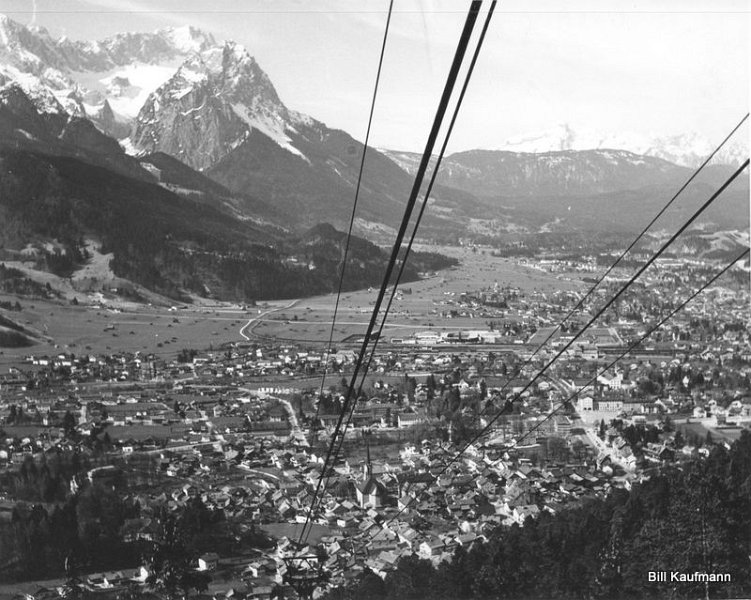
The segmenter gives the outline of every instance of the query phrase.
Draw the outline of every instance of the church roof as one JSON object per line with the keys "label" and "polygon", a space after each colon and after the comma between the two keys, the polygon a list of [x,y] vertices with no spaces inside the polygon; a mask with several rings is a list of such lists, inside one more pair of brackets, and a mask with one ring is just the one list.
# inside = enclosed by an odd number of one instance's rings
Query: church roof
{"label": "church roof", "polygon": [[374,494],[378,496],[382,496],[386,495],[387,491],[385,486],[373,476],[371,476],[366,479],[359,485],[357,489],[364,495],[369,495]]}

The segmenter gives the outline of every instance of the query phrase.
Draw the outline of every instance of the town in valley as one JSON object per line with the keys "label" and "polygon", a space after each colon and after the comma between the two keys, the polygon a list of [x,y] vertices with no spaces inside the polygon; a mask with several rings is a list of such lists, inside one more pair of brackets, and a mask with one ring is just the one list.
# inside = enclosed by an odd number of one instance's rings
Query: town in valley
{"label": "town in valley", "polygon": [[[20,518],[28,528],[39,505],[52,517],[73,490],[118,504],[114,515],[92,505],[80,516],[110,544],[80,577],[88,590],[114,590],[145,584],[149,569],[122,549],[153,541],[164,513],[188,511],[195,516],[200,551],[194,568],[211,577],[211,593],[242,589],[251,598],[269,597],[284,581],[290,557],[301,551],[318,557],[328,586],[344,585],[367,570],[385,577],[402,557],[416,555],[435,564],[450,560],[458,547],[469,549],[498,527],[524,524],[544,513],[558,514],[618,489],[630,490],[663,468],[707,457],[714,446],[730,446],[751,423],[751,338],[746,323],[749,300],[745,269],[738,268],[621,359],[622,352],[708,275],[711,264],[693,259],[666,259],[649,272],[642,289],[625,299],[531,386],[527,384],[591,316],[592,308],[577,310],[566,329],[552,330],[586,292],[595,261],[587,256],[578,261],[538,261],[534,267],[520,259],[509,272],[517,278],[459,291],[462,269],[432,273],[400,294],[396,332],[384,335],[336,457],[326,474],[324,491],[311,516],[305,548],[297,546],[351,376],[362,323],[329,348],[324,335],[314,342],[314,330],[328,315],[301,302],[222,307],[152,306],[149,329],[163,341],[179,323],[202,315],[233,326],[218,338],[195,339],[190,348],[181,340],[149,350],[95,352],[71,341],[41,355],[30,349],[4,350],[1,380],[4,539],[13,539]],[[111,296],[82,295],[74,314],[92,316],[106,334],[124,333],[140,308]],[[51,558],[23,562],[16,546],[2,544],[6,568],[38,580],[55,573]],[[495,260],[491,248],[455,248],[461,263],[479,265]],[[352,293],[344,310],[357,316],[364,292]],[[617,286],[627,270],[615,270],[604,286]],[[66,575],[60,570],[47,587],[62,585]],[[518,398],[511,412],[501,414],[507,401]],[[550,335],[550,343],[533,357],[534,350]],[[278,341],[262,332],[273,325]],[[8,312],[26,310],[28,299]],[[324,299],[312,300],[317,307],[331,305]],[[451,460],[471,440],[458,461]]]}
{"label": "town in valley", "polygon": [[214,6],[200,0],[0,0],[0,600],[684,600],[751,597],[751,273],[749,211],[749,18],[744,0],[700,0],[683,9],[666,0],[538,2],[479,0],[316,0],[224,0]]}

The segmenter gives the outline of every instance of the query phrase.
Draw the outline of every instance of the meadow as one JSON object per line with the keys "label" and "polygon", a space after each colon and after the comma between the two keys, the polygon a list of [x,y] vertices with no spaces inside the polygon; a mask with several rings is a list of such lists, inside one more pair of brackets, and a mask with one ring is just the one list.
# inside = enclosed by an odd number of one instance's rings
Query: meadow
{"label": "meadow", "polygon": [[[76,305],[65,302],[19,298],[24,310],[8,315],[36,333],[43,342],[27,348],[0,348],[0,373],[9,367],[22,365],[25,355],[54,355],[62,352],[80,354],[103,354],[138,351],[171,360],[183,348],[206,349],[221,347],[226,344],[247,341],[240,331],[252,341],[291,341],[320,346],[328,343],[336,296],[330,294],[295,301],[265,302],[251,309],[240,305],[202,300],[194,305],[182,305],[178,308],[121,301],[108,306]],[[432,328],[441,331],[464,329],[487,329],[487,318],[466,316],[450,319],[441,318],[441,312],[457,307],[450,302],[462,293],[491,287],[495,284],[533,290],[574,289],[585,284],[491,255],[489,251],[457,247],[420,247],[458,258],[461,265],[437,273],[420,281],[404,284],[395,298],[384,333],[384,339],[404,337],[414,332]],[[378,290],[373,288],[342,294],[333,342],[354,341],[365,332]],[[0,300],[16,301],[17,297],[0,294]]]}
{"label": "meadow", "polygon": [[[487,319],[482,317],[460,317],[451,319],[441,318],[441,312],[455,307],[449,301],[458,298],[461,293],[492,287],[493,285],[517,287],[526,291],[540,290],[546,292],[564,289],[579,289],[584,286],[583,282],[556,276],[541,270],[521,265],[513,260],[494,256],[488,251],[457,247],[422,247],[418,249],[435,251],[459,259],[461,265],[440,272],[421,281],[407,283],[399,286],[400,293],[395,297],[384,332],[385,339],[402,337],[431,328],[440,331],[464,329],[487,329]],[[251,329],[253,334],[261,339],[281,338],[293,341],[323,343],[328,341],[336,299],[335,293],[301,300],[292,307],[272,314],[256,323]],[[333,340],[339,342],[350,337],[364,334],[379,290],[371,289],[344,293],[341,297]]]}
{"label": "meadow", "polygon": [[[50,301],[21,299],[22,312],[8,315],[37,333],[43,342],[27,348],[0,348],[0,373],[6,367],[23,365],[23,356],[32,354],[36,356],[53,355],[63,352],[77,354],[105,354],[123,352],[153,353],[166,359],[174,358],[182,348],[204,349],[242,340],[238,332],[251,315],[241,307],[224,304],[211,307],[199,305],[173,311],[166,307],[130,304],[117,309],[55,303]],[[0,296],[0,300],[11,299],[16,300],[11,296]]]}

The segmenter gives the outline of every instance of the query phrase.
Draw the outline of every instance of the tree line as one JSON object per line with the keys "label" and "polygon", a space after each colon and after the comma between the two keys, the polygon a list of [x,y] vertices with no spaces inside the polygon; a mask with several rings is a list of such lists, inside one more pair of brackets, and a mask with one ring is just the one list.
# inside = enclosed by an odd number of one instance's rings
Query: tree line
{"label": "tree line", "polygon": [[715,598],[749,597],[751,587],[751,433],[745,431],[729,450],[721,444],[714,447],[708,458],[664,470],[628,491],[619,488],[603,499],[591,500],[581,506],[554,514],[544,511],[536,520],[528,519],[523,526],[500,527],[494,530],[486,542],[477,543],[468,550],[460,547],[450,560],[436,565],[415,555],[402,558],[384,580],[367,569],[356,581],[325,594],[325,600],[404,600],[429,598],[453,600],[558,598],[562,599],[691,598],[704,597],[706,590],[703,582],[649,582],[649,572],[729,573],[730,583],[708,583],[708,593]]}

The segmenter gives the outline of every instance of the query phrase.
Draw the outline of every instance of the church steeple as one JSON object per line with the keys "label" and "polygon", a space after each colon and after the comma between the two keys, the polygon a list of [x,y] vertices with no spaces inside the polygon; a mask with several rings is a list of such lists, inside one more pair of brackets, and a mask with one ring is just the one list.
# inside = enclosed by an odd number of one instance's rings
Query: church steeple
{"label": "church steeple", "polygon": [[369,440],[370,438],[370,431],[364,431],[363,436],[366,442],[366,462],[363,468],[363,472],[365,481],[368,481],[372,475],[373,470],[372,469]]}

